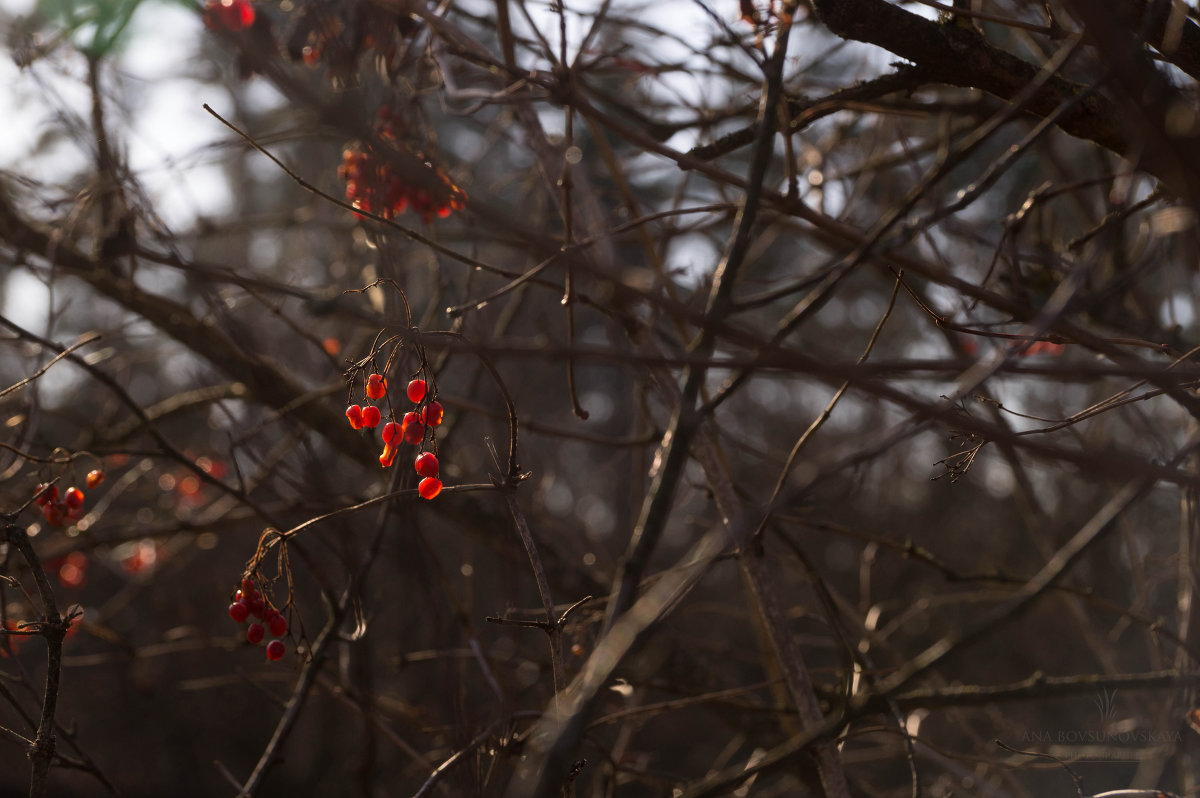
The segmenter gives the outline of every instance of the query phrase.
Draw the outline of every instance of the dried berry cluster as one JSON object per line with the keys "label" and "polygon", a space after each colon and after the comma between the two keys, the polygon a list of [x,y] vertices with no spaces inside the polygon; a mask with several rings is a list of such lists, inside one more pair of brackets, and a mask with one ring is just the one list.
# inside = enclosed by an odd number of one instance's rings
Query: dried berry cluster
{"label": "dried berry cluster", "polygon": [[[435,217],[446,218],[453,211],[462,211],[468,197],[443,171],[419,153],[414,152],[398,138],[403,130],[402,118],[390,107],[385,105],[380,109],[376,132],[381,141],[388,141],[395,150],[395,163],[372,145],[352,146],[343,151],[343,162],[338,171],[338,177],[346,183],[346,199],[357,209],[391,219],[409,210],[416,212],[427,222]],[[400,163],[419,166],[422,172],[416,181],[406,179],[396,171]]]}
{"label": "dried berry cluster", "polygon": [[[66,523],[76,521],[82,517],[85,498],[83,491],[73,485],[60,495],[57,485],[42,483],[37,486],[35,502],[39,507],[47,523],[53,526],[62,526]],[[86,476],[86,484],[89,489],[96,487],[103,481],[104,475],[101,470],[93,470]]]}
{"label": "dried berry cluster", "polygon": [[[252,579],[243,579],[240,588],[235,592],[234,602],[228,607],[228,613],[231,619],[240,624],[245,622],[252,617],[258,620],[249,623],[246,629],[246,638],[249,643],[256,645],[262,641],[268,632],[272,637],[279,638],[286,634],[288,627],[287,621],[279,612],[269,605],[256,588]],[[282,658],[286,651],[284,642],[279,639],[273,639],[266,645],[266,655],[269,660],[276,661]]]}
{"label": "dried berry cluster", "polygon": [[[444,411],[442,405],[431,397],[425,379],[413,379],[406,387],[406,397],[418,407],[414,411],[406,412],[399,424],[393,419],[384,425],[382,431],[384,449],[379,458],[380,464],[385,468],[393,465],[402,443],[421,447],[428,433],[432,436],[432,429],[443,423]],[[439,464],[436,455],[430,451],[421,451],[413,466],[422,479],[417,489],[422,498],[433,499],[441,492],[443,485],[439,478]],[[374,428],[382,419],[381,412],[377,406],[352,404],[346,410],[347,417],[353,429]],[[386,395],[387,379],[377,373],[371,373],[367,379],[365,393],[371,399],[378,400]]]}

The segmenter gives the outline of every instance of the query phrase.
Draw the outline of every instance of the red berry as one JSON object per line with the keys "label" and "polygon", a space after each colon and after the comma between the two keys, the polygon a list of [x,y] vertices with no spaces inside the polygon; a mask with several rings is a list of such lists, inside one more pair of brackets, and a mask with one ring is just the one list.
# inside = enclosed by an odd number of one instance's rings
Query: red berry
{"label": "red berry", "polygon": [[66,490],[64,497],[65,502],[69,508],[73,510],[82,507],[85,498],[83,492],[73,486]]}
{"label": "red berry", "polygon": [[42,483],[38,485],[36,490],[39,494],[36,499],[36,503],[43,508],[57,500],[58,496],[58,489],[56,485],[48,485],[48,483]]}
{"label": "red berry", "polygon": [[249,609],[244,603],[236,602],[229,606],[228,611],[230,618],[239,624],[247,620],[249,616]]}
{"label": "red berry", "polygon": [[280,640],[273,640],[266,645],[266,652],[267,658],[271,661],[277,661],[283,658],[286,650],[285,644]]}
{"label": "red berry", "polygon": [[262,598],[255,594],[246,602],[250,614],[258,618],[262,618],[266,609],[266,605]]}
{"label": "red berry", "polygon": [[415,403],[421,402],[425,395],[427,390],[427,386],[425,381],[421,379],[414,379],[407,385],[407,396],[409,400]]}
{"label": "red berry", "polygon": [[443,421],[444,411],[442,405],[436,401],[431,401],[420,413],[420,421],[429,426],[435,427],[440,425]]}
{"label": "red berry", "polygon": [[247,641],[252,644],[256,644],[262,641],[265,635],[265,630],[262,624],[257,622],[251,624],[247,627],[246,636]]}
{"label": "red berry", "polygon": [[436,456],[430,452],[424,452],[417,457],[415,461],[415,469],[418,474],[423,477],[436,477],[439,472],[439,465]]}
{"label": "red berry", "polygon": [[346,415],[353,429],[361,429],[363,425],[363,420],[362,409],[359,405],[355,404],[348,407],[346,411]]}
{"label": "red berry", "polygon": [[49,524],[53,526],[61,526],[67,517],[62,504],[56,503],[52,503],[43,507],[43,514]]}
{"label": "red berry", "polygon": [[244,0],[209,0],[205,6],[205,24],[211,28],[223,28],[236,32],[249,27],[253,24],[255,17],[255,10]]}
{"label": "red berry", "polygon": [[253,580],[249,578],[245,578],[240,582],[240,587],[243,592],[249,594],[256,594],[255,584]]}
{"label": "red berry", "polygon": [[89,489],[93,489],[103,482],[105,475],[103,471],[98,469],[96,469],[89,472],[86,477],[86,487]]}
{"label": "red berry", "polygon": [[385,378],[381,374],[374,373],[368,376],[366,387],[366,393],[369,398],[378,400],[386,394],[387,383]]}
{"label": "red berry", "polygon": [[382,438],[385,444],[391,443],[396,436],[402,433],[402,430],[400,425],[393,421],[385,424],[382,430]]}
{"label": "red berry", "polygon": [[281,637],[286,633],[288,626],[285,618],[281,614],[275,613],[267,622],[267,628],[270,634],[274,637]]}
{"label": "red berry", "polygon": [[238,0],[234,0],[233,5],[237,12],[237,17],[240,24],[240,28],[243,29],[251,26],[255,19],[255,12],[253,8],[249,3]]}
{"label": "red berry", "polygon": [[418,445],[423,441],[425,433],[425,427],[419,420],[404,426],[404,438],[405,442],[411,445]]}
{"label": "red berry", "polygon": [[437,477],[427,477],[419,483],[418,490],[420,496],[425,499],[430,500],[434,499],[442,490],[443,484]]}
{"label": "red berry", "polygon": [[367,406],[362,409],[362,426],[374,429],[381,421],[381,412],[379,408],[375,406]]}

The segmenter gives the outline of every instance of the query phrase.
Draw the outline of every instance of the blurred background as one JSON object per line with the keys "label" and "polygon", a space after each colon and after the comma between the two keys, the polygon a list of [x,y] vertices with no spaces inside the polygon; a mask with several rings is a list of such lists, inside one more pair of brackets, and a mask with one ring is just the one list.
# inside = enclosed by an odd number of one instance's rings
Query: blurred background
{"label": "blurred background", "polygon": [[[847,27],[828,3],[517,2],[13,0],[0,9],[0,50],[0,512],[17,513],[46,481],[84,489],[83,509],[57,524],[35,503],[13,519],[34,543],[60,607],[82,610],[64,645],[50,795],[236,795],[249,781],[258,795],[506,795],[552,697],[590,663],[644,507],[662,493],[661,539],[646,552],[643,588],[680,572],[697,540],[724,540],[720,554],[619,663],[592,703],[560,791],[581,796],[823,795],[809,749],[724,786],[716,778],[758,763],[809,725],[784,686],[778,623],[798,646],[823,715],[838,719],[836,754],[854,796],[1070,794],[1072,769],[1088,794],[1133,786],[1196,795],[1195,646],[1197,245],[1190,149],[1196,130],[1193,8],[1181,2],[1165,22],[1135,0],[1112,5],[1144,22],[1130,48],[1069,2],[928,3],[848,3],[880,12]],[[383,469],[381,428],[353,430],[344,415],[373,371],[388,377],[383,422],[415,409],[403,386],[423,377],[446,413],[419,448],[437,452],[444,491],[430,502],[418,497],[411,444]],[[42,710],[47,646],[36,636],[0,634],[0,726],[31,740]],[[288,622],[285,657],[272,663],[226,610],[250,573]],[[0,620],[10,631],[42,616],[29,563],[3,543]],[[692,379],[683,464],[666,487],[652,477]],[[30,775],[21,741],[0,734],[0,794],[26,794]],[[768,64],[783,69],[764,162],[754,165]],[[1089,523],[1098,533],[1049,587],[1031,581]],[[862,707],[854,704],[944,639],[951,652]],[[740,561],[758,557],[783,615],[765,619]],[[1137,95],[1106,69],[1133,51],[1151,89]],[[550,639],[542,627],[547,597],[566,618]],[[939,62],[941,41],[956,45],[960,68]]]}

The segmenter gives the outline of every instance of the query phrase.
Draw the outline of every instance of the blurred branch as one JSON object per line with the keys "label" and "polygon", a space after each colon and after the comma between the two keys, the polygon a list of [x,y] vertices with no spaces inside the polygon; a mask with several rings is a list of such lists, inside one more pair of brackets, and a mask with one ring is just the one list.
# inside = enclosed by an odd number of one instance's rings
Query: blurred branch
{"label": "blurred branch", "polygon": [[52,588],[39,559],[24,529],[18,526],[7,515],[3,520],[5,527],[5,539],[20,552],[34,578],[43,609],[43,618],[37,624],[38,634],[45,639],[47,647],[47,665],[41,714],[37,729],[37,734],[28,753],[31,765],[29,798],[40,798],[48,793],[47,779],[50,766],[55,757],[56,743],[54,718],[59,696],[62,661],[62,641],[76,615],[74,611],[65,617],[60,614]]}
{"label": "blurred branch", "polygon": [[48,362],[28,377],[21,380],[0,391],[0,398],[33,382],[49,370],[53,365],[82,347],[100,340],[102,336],[98,333],[92,333],[82,337],[81,339],[62,350]]}
{"label": "blurred branch", "polygon": [[[883,0],[814,0],[821,21],[837,36],[873,44],[913,62],[930,81],[981,89],[1002,99],[1011,100],[1036,78],[1040,68],[989,43],[979,32],[956,25],[940,25]],[[1197,149],[1183,141],[1157,141],[1149,148],[1131,135],[1127,117],[1120,106],[1104,96],[1095,96],[1062,117],[1057,126],[1073,136],[1090,140],[1122,157],[1141,152],[1140,165],[1180,193],[1193,199],[1200,196],[1195,180],[1200,180],[1200,171],[1188,160]],[[1104,49],[1117,60],[1108,61],[1120,83],[1147,81],[1147,71],[1123,54],[1131,51],[1108,32],[1120,30],[1120,36],[1129,39],[1126,27],[1102,20],[1112,12],[1094,9],[1089,3],[1071,3],[1083,19],[1089,22],[1088,35],[1105,35]],[[1085,87],[1055,75],[1025,106],[1027,111],[1046,118],[1084,91]],[[1144,127],[1138,132],[1147,135],[1154,129]]]}

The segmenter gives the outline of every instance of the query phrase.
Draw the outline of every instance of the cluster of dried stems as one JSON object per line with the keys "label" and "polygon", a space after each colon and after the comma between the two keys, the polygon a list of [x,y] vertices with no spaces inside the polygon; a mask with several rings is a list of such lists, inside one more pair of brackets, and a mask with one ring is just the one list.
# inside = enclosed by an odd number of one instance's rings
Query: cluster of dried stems
{"label": "cluster of dried stems", "polygon": [[[1200,14],[1182,0],[774,0],[587,3],[259,0],[251,29],[203,31],[195,8],[196,56],[161,84],[190,97],[185,125],[216,142],[196,152],[149,161],[135,127],[148,85],[125,72],[139,41],[135,0],[83,0],[0,21],[40,143],[0,170],[0,522],[0,788],[33,794],[627,796],[1132,796],[1200,794],[1196,592],[1200,545],[1200,379],[1196,213],[1200,208]],[[448,413],[436,441],[445,489],[432,503],[417,499],[411,466],[379,469],[377,440],[342,419],[347,376],[384,366],[394,386],[427,373]],[[336,174],[346,145],[389,154],[393,171],[418,184],[439,169],[470,197],[449,219],[355,213]],[[242,576],[251,574],[289,618],[289,657],[269,665],[223,615]],[[39,482],[70,484],[93,457],[110,473],[78,525],[47,529],[31,508]],[[159,212],[154,185],[187,179],[195,167],[225,183],[230,205],[218,214]],[[390,146],[374,126],[382,106],[403,128]],[[60,562],[86,556],[88,581],[61,579]]]}

